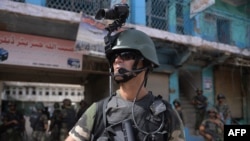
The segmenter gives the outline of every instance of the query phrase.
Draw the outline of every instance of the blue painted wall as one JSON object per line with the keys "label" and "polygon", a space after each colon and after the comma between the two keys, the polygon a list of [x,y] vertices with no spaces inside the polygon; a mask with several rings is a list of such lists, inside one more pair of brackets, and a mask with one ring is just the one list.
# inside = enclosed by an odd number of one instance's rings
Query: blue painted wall
{"label": "blue painted wall", "polygon": [[[230,40],[229,44],[232,45],[236,46],[240,48],[246,48],[250,46],[250,41],[249,43],[250,36],[248,28],[249,28],[250,24],[250,20],[249,13],[247,16],[247,13],[242,10],[246,5],[241,6],[237,7],[232,6],[219,0],[217,0],[215,4],[206,10],[197,15],[193,18],[194,26],[192,35],[197,36],[209,41],[218,41],[217,32],[217,19],[220,18],[224,18],[229,21],[229,27],[228,33],[230,36]],[[209,13],[210,15],[207,14]]]}
{"label": "blue painted wall", "polygon": [[169,83],[169,87],[170,91],[169,96],[169,101],[172,106],[173,106],[173,102],[175,99],[179,99],[179,80],[178,71],[173,72],[171,75],[170,73]]}
{"label": "blue painted wall", "polygon": [[36,5],[45,6],[46,4],[46,0],[25,0],[26,3],[28,3]]}
{"label": "blue painted wall", "polygon": [[213,72],[213,67],[207,67],[209,68],[204,68],[202,71],[202,78],[203,90],[203,94],[208,98],[209,106],[213,106],[215,104],[214,91],[214,87]]}
{"label": "blue painted wall", "polygon": [[143,0],[130,0],[130,8],[131,6],[130,11],[131,20],[130,22],[134,24],[142,25],[146,25],[146,4],[145,2],[147,1]]}

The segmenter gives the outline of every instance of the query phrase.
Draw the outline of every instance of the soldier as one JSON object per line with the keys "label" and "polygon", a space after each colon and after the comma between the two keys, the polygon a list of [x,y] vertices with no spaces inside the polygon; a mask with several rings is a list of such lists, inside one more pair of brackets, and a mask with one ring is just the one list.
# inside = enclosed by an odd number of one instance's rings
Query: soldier
{"label": "soldier", "polygon": [[183,116],[181,104],[179,100],[177,99],[176,98],[173,102],[174,107],[177,112],[179,115],[184,125],[184,117]]}
{"label": "soldier", "polygon": [[200,133],[198,132],[200,124],[201,124],[202,120],[204,120],[206,112],[207,105],[208,105],[207,99],[208,98],[203,95],[203,91],[199,89],[196,90],[196,95],[194,97],[192,101],[193,106],[194,104],[196,115],[196,119],[195,126],[196,134]]}
{"label": "soldier", "polygon": [[69,133],[69,135],[66,141],[91,141],[89,140],[106,141],[110,140],[115,141],[132,140],[141,141],[147,141],[151,140],[160,141],[181,141],[185,140],[184,133],[182,127],[182,123],[177,114],[172,108],[170,104],[159,96],[155,96],[150,90],[147,90],[146,85],[148,74],[155,68],[159,66],[159,64],[154,44],[151,38],[143,32],[135,29],[128,29],[114,35],[114,40],[110,40],[112,47],[106,52],[106,56],[111,68],[111,75],[116,83],[119,84],[119,88],[109,97],[93,104],[87,109]]}
{"label": "soldier", "polygon": [[71,104],[71,100],[66,98],[66,99],[63,100],[63,104],[62,106],[63,108],[61,114],[61,118],[62,122],[61,120],[60,136],[60,141],[64,141],[68,135],[68,133],[72,127],[73,127],[76,122],[76,113]]}
{"label": "soldier", "polygon": [[84,112],[85,112],[89,105],[88,104],[85,100],[81,100],[79,104],[80,106],[79,110],[77,112],[77,118],[76,116],[77,119],[75,120],[79,120],[79,119]]}
{"label": "soldier", "polygon": [[202,122],[199,128],[200,135],[202,135],[206,141],[223,141],[224,125],[222,121],[217,117],[218,112],[217,112],[216,108],[212,107],[209,107],[207,111],[208,117],[202,121]]}
{"label": "soldier", "polygon": [[59,141],[60,139],[60,132],[62,119],[62,115],[60,107],[60,105],[57,101],[55,104],[54,102],[54,110],[51,118],[51,122],[49,130],[51,133],[51,140],[54,141]]}
{"label": "soldier", "polygon": [[8,109],[7,113],[4,113],[2,119],[3,124],[5,128],[5,132],[4,141],[22,141],[24,139],[25,125],[25,120],[23,114],[21,112],[17,111],[16,107],[16,103],[14,102],[9,102],[8,105]]}
{"label": "soldier", "polygon": [[33,113],[30,118],[30,123],[33,130],[32,133],[32,141],[46,141],[47,138],[46,133],[46,132],[48,128],[48,118],[46,114],[44,112],[43,114],[44,106],[42,102],[39,102],[35,104],[36,112]]}
{"label": "soldier", "polygon": [[217,97],[217,104],[215,106],[218,111],[219,114],[218,115],[220,119],[225,123],[223,124],[231,124],[231,114],[229,106],[226,102],[225,99],[227,98],[222,94],[218,94]]}

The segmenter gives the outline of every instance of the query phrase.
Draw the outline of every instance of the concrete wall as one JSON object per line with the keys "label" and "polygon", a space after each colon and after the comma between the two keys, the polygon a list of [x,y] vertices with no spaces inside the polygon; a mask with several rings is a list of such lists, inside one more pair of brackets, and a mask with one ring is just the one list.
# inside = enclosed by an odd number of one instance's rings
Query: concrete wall
{"label": "concrete wall", "polygon": [[85,100],[90,103],[95,102],[109,95],[109,79],[108,75],[96,75],[94,79],[90,79],[90,81],[89,81],[84,85],[85,87]]}
{"label": "concrete wall", "polygon": [[164,99],[168,101],[169,99],[169,75],[164,73],[151,73],[149,76],[147,84],[147,89],[153,92],[154,95],[161,95],[163,98]]}

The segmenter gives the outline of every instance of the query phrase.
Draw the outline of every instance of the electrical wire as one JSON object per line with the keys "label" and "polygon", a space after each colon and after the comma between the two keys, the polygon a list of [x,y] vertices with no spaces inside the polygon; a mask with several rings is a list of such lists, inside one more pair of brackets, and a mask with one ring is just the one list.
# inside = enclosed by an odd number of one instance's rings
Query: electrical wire
{"label": "electrical wire", "polygon": [[136,96],[133,101],[132,110],[132,118],[135,126],[138,130],[140,132],[146,135],[144,139],[144,141],[146,141],[146,140],[149,136],[150,134],[152,138],[153,136],[154,138],[154,134],[155,134],[161,130],[164,124],[164,117],[165,119],[164,113],[162,117],[162,122],[159,128],[154,131],[150,132],[145,131],[140,128],[139,127],[137,123],[136,122],[134,112],[135,103],[141,89],[142,89],[142,85],[143,87],[145,82],[146,82],[148,74],[148,71],[146,71],[146,75],[145,73],[144,79],[139,88],[137,92]]}

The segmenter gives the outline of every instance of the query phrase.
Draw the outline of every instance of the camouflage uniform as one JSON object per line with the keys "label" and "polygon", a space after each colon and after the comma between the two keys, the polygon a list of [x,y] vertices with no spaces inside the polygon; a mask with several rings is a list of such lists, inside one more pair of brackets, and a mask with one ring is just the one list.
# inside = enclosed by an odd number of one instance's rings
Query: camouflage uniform
{"label": "camouflage uniform", "polygon": [[203,135],[206,140],[209,141],[205,134],[209,134],[212,138],[211,141],[223,141],[224,139],[223,140],[224,134],[224,127],[223,129],[224,123],[218,118],[217,117],[218,112],[217,112],[216,108],[212,107],[208,109],[207,114],[208,112],[208,117],[202,121],[200,128],[201,135]]}
{"label": "camouflage uniform", "polygon": [[[132,115],[131,110],[133,106],[133,102],[127,101],[120,97],[119,91],[117,91],[117,95],[112,97],[112,98],[108,103],[107,107],[105,111],[109,111],[106,114],[107,120],[109,125],[113,125],[127,119],[132,119]],[[91,135],[97,131],[93,131],[94,126],[94,122],[96,114],[97,103],[93,103],[82,116],[73,128],[69,133],[75,140],[90,141],[92,137]],[[169,137],[171,141],[180,141],[184,140],[184,135],[181,121],[177,117],[177,113],[173,111],[174,110],[169,105],[164,114],[167,115],[163,126],[163,130],[162,134],[156,134],[155,139],[158,141],[165,140]],[[154,101],[154,97],[152,93],[150,93],[143,98],[137,102],[135,102],[134,113],[135,119],[138,124],[139,128],[145,130],[151,128],[151,131],[154,131],[160,127],[161,122],[154,123],[152,120],[152,116],[149,110],[150,104]],[[141,140],[146,136],[141,132],[135,132],[136,134],[135,136],[136,140]],[[162,119],[156,119],[161,120]]]}
{"label": "camouflage uniform", "polygon": [[81,100],[79,106],[80,104],[80,107],[77,112],[76,118],[78,118],[75,120],[79,120],[79,119],[84,112],[85,112],[88,107],[89,106],[87,102],[83,100]]}
{"label": "camouflage uniform", "polygon": [[198,130],[199,130],[199,127],[202,121],[203,120],[204,120],[206,112],[207,104],[207,96],[206,98],[203,94],[202,96],[203,91],[198,89],[196,90],[197,94],[193,99],[193,103],[195,107],[196,115],[195,129]]}
{"label": "camouflage uniform", "polygon": [[4,139],[2,140],[9,141],[20,141],[24,140],[25,124],[25,120],[23,114],[17,111],[16,110],[16,104],[12,102],[8,102],[9,110],[7,113],[4,113],[2,118],[3,124],[5,128],[4,131],[5,132]]}
{"label": "camouflage uniform", "polygon": [[64,141],[68,135],[68,133],[72,127],[73,127],[76,122],[76,113],[74,109],[72,108],[71,101],[70,99],[64,99],[63,102],[63,108],[61,114],[62,119],[60,131],[60,141]]}
{"label": "camouflage uniform", "polygon": [[42,103],[36,103],[36,107],[37,111],[31,115],[30,120],[31,126],[33,130],[31,137],[32,135],[32,141],[45,141],[47,140],[46,131],[48,128],[48,118],[46,114],[42,112],[44,107]]}
{"label": "camouflage uniform", "polygon": [[181,119],[183,123],[184,124],[185,124],[182,110],[181,104],[179,100],[177,99],[176,98],[173,102],[174,107]]}
{"label": "camouflage uniform", "polygon": [[219,94],[217,97],[217,104],[215,106],[217,110],[221,120],[225,123],[223,124],[231,124],[231,117],[229,105],[228,105],[224,102],[225,98],[226,97],[222,94]]}
{"label": "camouflage uniform", "polygon": [[62,118],[61,111],[59,103],[55,103],[54,106],[54,110],[51,118],[51,122],[49,130],[51,133],[50,139],[53,141],[59,141],[60,137],[60,131],[59,133],[61,126]]}

